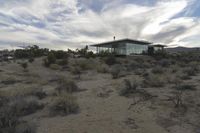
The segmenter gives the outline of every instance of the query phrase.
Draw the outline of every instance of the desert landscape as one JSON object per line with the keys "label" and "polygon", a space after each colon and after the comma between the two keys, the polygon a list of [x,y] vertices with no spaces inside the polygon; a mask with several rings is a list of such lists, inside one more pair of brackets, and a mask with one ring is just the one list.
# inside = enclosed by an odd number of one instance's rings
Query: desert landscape
{"label": "desert landscape", "polygon": [[[74,56],[69,52],[57,51],[50,51],[46,56],[41,54],[41,57],[27,58],[20,58],[19,54],[14,60],[0,62],[0,133],[157,133],[200,133],[200,72],[199,53],[184,53],[172,55],[166,53],[153,56],[145,55],[139,55],[124,57],[115,57],[111,55],[94,55],[89,52],[85,55],[80,57]],[[80,50],[79,53],[85,53]]]}

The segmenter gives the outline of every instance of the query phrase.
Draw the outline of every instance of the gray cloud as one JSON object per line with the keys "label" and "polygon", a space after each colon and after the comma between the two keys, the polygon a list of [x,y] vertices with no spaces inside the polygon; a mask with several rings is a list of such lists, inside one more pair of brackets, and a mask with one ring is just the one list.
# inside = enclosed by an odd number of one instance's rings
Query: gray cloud
{"label": "gray cloud", "polygon": [[114,35],[119,39],[124,38],[147,39],[150,41],[165,43],[168,45],[175,43],[182,45],[188,45],[191,43],[196,46],[199,40],[195,39],[194,43],[185,38],[193,38],[191,37],[200,35],[200,30],[196,31],[195,29],[200,27],[199,18],[178,16],[180,17],[176,18],[173,17],[186,10],[193,4],[194,0],[160,0],[148,6],[148,3],[143,5],[142,4],[138,5],[127,0],[126,2],[117,0],[111,1],[105,0],[101,1],[87,0],[56,0],[58,1],[50,0],[15,0],[5,2],[1,4],[0,15],[0,39],[0,44],[5,46],[10,44],[10,42],[14,43],[29,42],[37,42],[43,47],[45,46],[51,48],[61,48],[65,49],[70,48],[77,48],[87,44],[111,40]]}

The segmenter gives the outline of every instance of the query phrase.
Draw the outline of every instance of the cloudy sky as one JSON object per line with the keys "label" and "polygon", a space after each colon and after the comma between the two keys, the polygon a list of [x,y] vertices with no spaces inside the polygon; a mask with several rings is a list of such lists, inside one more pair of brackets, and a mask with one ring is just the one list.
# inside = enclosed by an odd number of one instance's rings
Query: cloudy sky
{"label": "cloudy sky", "polygon": [[126,38],[147,40],[158,43],[163,43],[169,46],[180,46],[195,47],[200,46],[200,0],[0,0],[0,48],[12,48],[18,46],[32,44],[36,44],[40,46],[55,49],[79,48],[88,44],[97,43],[112,40],[114,35],[118,39]]}

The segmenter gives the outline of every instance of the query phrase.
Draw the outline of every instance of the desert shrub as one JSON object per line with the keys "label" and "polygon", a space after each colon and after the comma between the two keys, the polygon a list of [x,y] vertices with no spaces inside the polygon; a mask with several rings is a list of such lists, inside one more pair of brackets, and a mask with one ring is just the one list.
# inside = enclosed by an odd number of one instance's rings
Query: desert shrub
{"label": "desert shrub", "polygon": [[164,76],[163,74],[163,76],[159,75],[152,74],[148,74],[148,77],[147,75],[143,81],[143,82],[142,86],[145,87],[163,87],[165,84],[166,80]]}
{"label": "desert shrub", "polygon": [[101,73],[105,73],[109,72],[109,68],[108,65],[104,64],[100,64],[102,65],[98,65],[96,69],[97,69],[97,72]]}
{"label": "desert shrub", "polygon": [[55,56],[52,52],[48,54],[47,58],[44,59],[44,64],[47,68],[48,67],[52,64],[56,63],[56,57]]}
{"label": "desert shrub", "polygon": [[19,121],[19,118],[16,113],[14,109],[10,106],[4,105],[4,106],[0,108],[0,133],[35,133],[36,131],[36,127],[31,124],[26,123],[28,122],[23,122]]}
{"label": "desert shrub", "polygon": [[176,90],[184,91],[191,90],[196,90],[196,87],[194,85],[188,84],[179,84],[174,87]]}
{"label": "desert shrub", "polygon": [[21,67],[25,70],[28,66],[29,65],[25,62],[21,64]]}
{"label": "desert shrub", "polygon": [[36,125],[33,123],[24,122],[20,122],[16,127],[15,129],[15,133],[36,133]]}
{"label": "desert shrub", "polygon": [[121,66],[119,65],[116,65],[112,66],[112,67],[110,71],[111,74],[113,79],[115,79],[119,78],[119,77],[121,70]]}
{"label": "desert shrub", "polygon": [[198,72],[196,68],[194,67],[188,67],[183,69],[183,73],[189,76],[195,76],[197,73]]}
{"label": "desert shrub", "polygon": [[134,61],[133,62],[132,61],[128,67],[129,70],[132,70],[140,68],[140,64],[138,62]]}
{"label": "desert shrub", "polygon": [[23,116],[28,115],[34,113],[38,110],[43,108],[43,105],[39,104],[38,100],[33,97],[28,97],[30,98],[16,98],[11,101],[8,106],[13,110],[14,110],[16,116]]}
{"label": "desert shrub", "polygon": [[167,59],[162,59],[157,62],[159,66],[160,65],[162,67],[168,67],[172,64],[171,60]]}
{"label": "desert shrub", "polygon": [[82,78],[81,77],[81,71],[80,67],[76,66],[77,67],[72,67],[71,70],[72,73],[76,75],[78,75],[78,79]]}
{"label": "desert shrub", "polygon": [[6,85],[14,84],[18,82],[19,82],[16,78],[12,77],[7,77],[6,79],[1,81],[1,83],[5,84]]}
{"label": "desert shrub", "polygon": [[79,89],[75,82],[72,80],[67,79],[63,78],[61,78],[59,82],[59,85],[56,89],[58,92],[60,94],[64,92],[66,93],[70,93],[78,91]]}
{"label": "desert shrub", "polygon": [[[41,89],[43,88],[34,88],[34,91],[32,88],[32,91],[30,91],[28,96],[34,96],[40,99],[42,99],[46,97],[48,95]],[[28,94],[28,93],[27,92],[27,94]]]}
{"label": "desert shrub", "polygon": [[155,67],[150,71],[154,74],[163,74],[164,73],[164,69],[161,67],[157,66]]}
{"label": "desert shrub", "polygon": [[175,73],[179,71],[180,69],[178,65],[171,65],[171,67],[169,67],[169,71],[172,73]]}
{"label": "desert shrub", "polygon": [[113,55],[106,57],[105,60],[104,60],[107,65],[113,65],[117,63],[116,57]]}
{"label": "desert shrub", "polygon": [[27,60],[31,63],[34,62],[34,58],[29,58],[29,60]]}
{"label": "desert shrub", "polygon": [[147,72],[147,70],[142,68],[139,68],[134,71],[134,72],[136,75],[140,75],[144,76]]}
{"label": "desert shrub", "polygon": [[2,91],[1,94],[3,97],[13,98],[17,97],[21,97],[34,96],[40,99],[44,98],[45,96],[46,98],[46,93],[44,92],[42,88],[37,87],[33,86],[29,87],[24,87],[24,88],[22,87],[13,89],[8,91],[6,90],[7,91]]}
{"label": "desert shrub", "polygon": [[53,102],[50,106],[49,109],[50,111],[50,115],[53,116],[58,115],[62,115],[62,116],[71,114],[76,113],[78,112],[79,108],[79,107],[75,98],[70,94],[66,94],[55,98]]}
{"label": "desert shrub", "polygon": [[93,59],[89,59],[79,58],[81,59],[76,59],[73,64],[73,67],[79,67],[81,70],[86,71],[84,70],[89,70],[94,68],[94,65],[96,65],[96,61],[95,63]]}
{"label": "desert shrub", "polygon": [[63,59],[57,62],[58,65],[64,66],[68,64],[68,59],[66,58],[64,59]]}
{"label": "desert shrub", "polygon": [[139,85],[139,83],[135,80],[131,81],[127,79],[125,79],[123,83],[123,86],[120,91],[120,95],[122,96],[126,96],[132,93],[134,93]]}
{"label": "desert shrub", "polygon": [[194,85],[184,84],[178,84],[176,85],[172,88],[176,90],[172,92],[173,96],[171,96],[170,95],[169,100],[173,102],[176,108],[183,107],[184,107],[183,99],[184,101],[183,96],[183,95],[185,91],[191,91],[196,90],[195,86]]}
{"label": "desert shrub", "polygon": [[176,76],[178,75],[166,74],[165,77],[166,77],[166,81],[170,84],[179,84],[181,81],[180,77]]}
{"label": "desert shrub", "polygon": [[3,133],[15,133],[15,128],[18,123],[18,118],[15,113],[15,110],[14,110],[8,106],[4,106],[0,108],[0,132]]}
{"label": "desert shrub", "polygon": [[69,56],[67,52],[62,50],[57,50],[59,51],[51,51],[51,53],[53,53],[56,59],[61,59],[68,58],[68,56]]}
{"label": "desert shrub", "polygon": [[59,65],[55,64],[51,64],[49,68],[53,70],[60,70],[61,68]]}
{"label": "desert shrub", "polygon": [[183,97],[182,99],[183,95],[183,92],[181,91],[175,91],[174,93],[173,91],[173,96],[169,97],[169,101],[172,101],[175,107],[178,108],[182,106],[183,106]]}

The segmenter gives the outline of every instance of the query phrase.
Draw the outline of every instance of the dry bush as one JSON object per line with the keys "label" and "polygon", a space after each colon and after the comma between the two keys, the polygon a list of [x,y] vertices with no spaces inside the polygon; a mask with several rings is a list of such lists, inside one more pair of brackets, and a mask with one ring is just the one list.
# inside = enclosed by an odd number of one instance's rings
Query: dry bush
{"label": "dry bush", "polygon": [[70,70],[72,73],[73,74],[78,75],[78,79],[82,78],[81,77],[81,68],[77,66],[72,67]]}
{"label": "dry bush", "polygon": [[36,133],[36,125],[33,123],[24,122],[20,122],[16,127],[15,129],[15,133]]}
{"label": "dry bush", "polygon": [[22,81],[18,80],[14,77],[8,76],[10,77],[8,77],[1,81],[2,84],[9,85],[14,84]]}
{"label": "dry bush", "polygon": [[7,91],[8,90],[2,91],[0,92],[0,96],[5,97],[11,98],[18,97],[32,96],[39,97],[37,98],[41,99],[46,97],[46,94],[43,90],[43,89],[36,86],[30,86],[32,87],[28,87],[20,88],[22,87],[17,88]]}
{"label": "dry bush", "polygon": [[147,75],[144,80],[142,86],[145,87],[163,87],[164,86],[166,82],[166,78],[165,75],[159,75],[151,74],[151,73]]}
{"label": "dry bush", "polygon": [[21,66],[24,70],[27,69],[28,65],[28,64],[29,63],[25,62],[20,64]]}
{"label": "dry bush", "polygon": [[113,65],[111,68],[110,72],[112,76],[113,79],[115,79],[119,78],[121,70],[122,70],[122,67],[119,65]]}
{"label": "dry bush", "polygon": [[172,60],[168,59],[163,59],[161,60],[160,60],[157,62],[159,66],[160,65],[162,67],[168,67],[172,64],[173,64]]}
{"label": "dry bush", "polygon": [[60,70],[62,68],[58,65],[56,64],[52,64],[48,67],[50,67],[50,69],[55,70]]}
{"label": "dry bush", "polygon": [[119,94],[122,96],[127,96],[132,93],[136,92],[137,87],[138,89],[139,83],[137,80],[134,79],[132,80],[125,79],[123,82],[122,87],[120,90]]}
{"label": "dry bush", "polygon": [[166,81],[170,84],[179,84],[181,81],[180,77],[176,76],[178,75],[169,74],[164,75],[166,76]]}
{"label": "dry bush", "polygon": [[56,89],[58,92],[60,94],[64,92],[66,93],[70,93],[78,91],[79,89],[75,82],[73,80],[64,78],[61,78],[59,81],[59,85]]}
{"label": "dry bush", "polygon": [[15,110],[12,109],[7,106],[4,106],[0,108],[0,132],[3,133],[15,133],[15,128],[18,123],[18,118],[15,113]]}
{"label": "dry bush", "polygon": [[15,98],[10,101],[8,105],[8,108],[12,109],[15,113],[16,116],[23,116],[28,115],[34,113],[38,110],[39,110],[43,108],[43,105],[38,103],[40,102],[36,99],[38,98],[32,97],[26,97],[24,98]]}
{"label": "dry bush", "polygon": [[169,68],[169,72],[172,73],[177,73],[180,69],[181,68],[177,65],[171,65]]}
{"label": "dry bush", "polygon": [[102,73],[108,73],[109,71],[109,66],[105,64],[100,64],[102,65],[98,65],[96,69],[97,69],[97,72]]}
{"label": "dry bush", "polygon": [[155,67],[150,71],[154,74],[163,74],[165,70],[161,67],[159,66],[157,66]]}
{"label": "dry bush", "polygon": [[61,66],[66,66],[68,63],[68,58],[64,58],[66,59],[62,59],[58,61],[57,60],[57,64]]}
{"label": "dry bush", "polygon": [[94,69],[94,66],[96,63],[94,59],[90,59],[80,58],[79,59],[75,59],[72,63],[72,67],[79,67],[81,70],[86,71],[84,70],[89,70]]}
{"label": "dry bush", "polygon": [[15,111],[12,107],[5,105],[4,106],[0,108],[0,133],[34,133],[36,132],[36,128],[34,124],[30,124],[30,123],[28,124],[27,122],[23,122],[19,121],[19,117],[17,115]]}
{"label": "dry bush", "polygon": [[118,63],[116,57],[113,55],[106,57],[104,60],[106,64],[110,66]]}
{"label": "dry bush", "polygon": [[196,87],[194,85],[188,84],[178,84],[176,85],[172,88],[176,90],[172,92],[173,94],[173,96],[170,96],[168,100],[173,102],[174,106],[177,108],[181,107],[185,107],[186,108],[186,106],[184,106],[183,100],[184,100],[183,96],[184,92],[188,91],[192,91],[196,90]]}
{"label": "dry bush", "polygon": [[54,98],[54,100],[52,104],[51,104],[49,108],[50,114],[52,116],[61,115],[63,116],[71,114],[76,113],[79,111],[79,107],[75,98],[76,97],[74,97],[70,94],[65,93],[64,95],[60,95],[59,97]]}
{"label": "dry bush", "polygon": [[143,69],[147,68],[151,68],[152,66],[152,64],[147,61],[134,60],[132,61],[131,62],[128,66],[128,70],[133,70],[142,69],[143,67]]}
{"label": "dry bush", "polygon": [[187,84],[178,84],[174,87],[176,90],[183,91],[192,91],[196,90],[196,86],[195,85]]}
{"label": "dry bush", "polygon": [[143,76],[144,77],[148,75],[148,69],[140,68],[134,70],[135,75]]}

